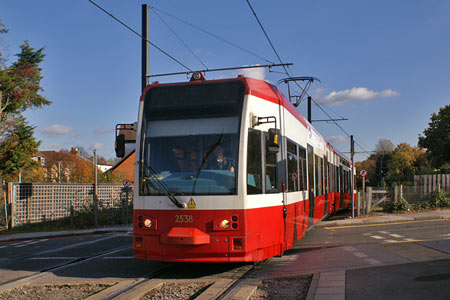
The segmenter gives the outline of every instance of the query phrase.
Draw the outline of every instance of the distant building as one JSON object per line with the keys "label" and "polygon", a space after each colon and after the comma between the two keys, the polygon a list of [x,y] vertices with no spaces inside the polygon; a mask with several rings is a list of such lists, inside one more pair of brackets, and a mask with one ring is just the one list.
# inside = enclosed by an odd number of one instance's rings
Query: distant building
{"label": "distant building", "polygon": [[[32,159],[40,163],[42,166],[44,173],[44,182],[68,183],[94,182],[93,162],[93,158],[84,157],[80,156],[77,148],[71,148],[71,150],[51,151],[39,151]],[[103,173],[112,168],[112,164],[103,160],[99,160],[97,166],[99,170]]]}
{"label": "distant building", "polygon": [[43,167],[45,164],[45,156],[40,152],[38,152],[31,158],[41,164]]}

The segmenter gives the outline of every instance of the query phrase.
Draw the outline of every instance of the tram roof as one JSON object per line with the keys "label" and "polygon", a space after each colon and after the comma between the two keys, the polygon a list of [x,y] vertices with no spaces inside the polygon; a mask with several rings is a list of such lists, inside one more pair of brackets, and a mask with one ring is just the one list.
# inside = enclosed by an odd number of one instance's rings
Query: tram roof
{"label": "tram roof", "polygon": [[145,95],[151,88],[162,86],[169,86],[199,84],[206,84],[222,82],[240,81],[244,83],[246,88],[245,90],[245,94],[254,96],[282,106],[290,112],[306,129],[311,130],[322,139],[327,148],[328,148],[338,156],[348,160],[345,156],[332,146],[297,109],[276,86],[263,80],[243,76],[240,76],[233,78],[214,80],[193,80],[186,82],[164,83],[156,82],[146,86],[143,93],[142,93],[140,101],[144,101]]}

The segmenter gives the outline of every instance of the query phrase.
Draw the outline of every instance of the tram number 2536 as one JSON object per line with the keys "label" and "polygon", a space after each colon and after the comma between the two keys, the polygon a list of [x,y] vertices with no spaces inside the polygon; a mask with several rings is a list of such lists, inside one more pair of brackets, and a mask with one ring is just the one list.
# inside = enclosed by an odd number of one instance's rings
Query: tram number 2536
{"label": "tram number 2536", "polygon": [[175,215],[175,222],[178,223],[193,223],[194,220],[192,215]]}

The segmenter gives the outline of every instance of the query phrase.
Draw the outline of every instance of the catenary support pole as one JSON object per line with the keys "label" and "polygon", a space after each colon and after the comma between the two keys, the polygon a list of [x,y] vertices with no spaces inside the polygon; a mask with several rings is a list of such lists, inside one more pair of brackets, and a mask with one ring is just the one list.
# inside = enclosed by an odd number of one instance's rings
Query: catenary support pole
{"label": "catenary support pole", "polygon": [[355,216],[355,204],[354,193],[355,185],[354,167],[354,142],[353,135],[351,135],[350,138],[350,143],[351,161],[351,194],[352,212],[352,218],[356,217]]}
{"label": "catenary support pole", "polygon": [[308,122],[311,123],[312,118],[311,114],[312,114],[311,110],[312,98],[313,97],[309,96],[307,98],[307,105],[308,115],[307,113],[308,117]]}
{"label": "catenary support pole", "polygon": [[95,149],[94,150],[94,173],[95,177],[94,192],[93,202],[94,206],[94,224],[96,228],[98,225],[98,207],[97,188],[98,183],[97,178],[98,173],[97,164],[97,153]]}
{"label": "catenary support pole", "polygon": [[143,3],[142,8],[142,63],[142,70],[141,78],[142,82],[142,88],[141,86],[142,92],[143,92],[147,84],[148,66],[149,55],[148,52],[149,47],[148,46],[149,35],[148,30],[148,23],[149,5]]}

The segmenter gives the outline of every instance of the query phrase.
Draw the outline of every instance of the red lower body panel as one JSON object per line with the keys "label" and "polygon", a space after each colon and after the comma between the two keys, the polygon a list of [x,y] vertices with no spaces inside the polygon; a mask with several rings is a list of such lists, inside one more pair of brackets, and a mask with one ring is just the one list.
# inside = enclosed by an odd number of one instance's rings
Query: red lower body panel
{"label": "red lower body panel", "polygon": [[[314,218],[309,218],[309,200],[297,202],[286,206],[286,214],[283,213],[283,206],[269,207],[241,210],[134,210],[134,226],[133,247],[136,259],[182,262],[244,262],[259,261],[281,254],[303,237],[308,228],[308,223],[314,224],[325,216],[325,194],[316,198],[314,202]],[[327,212],[331,213],[339,208],[340,197],[339,193],[329,193],[328,198]]]}

